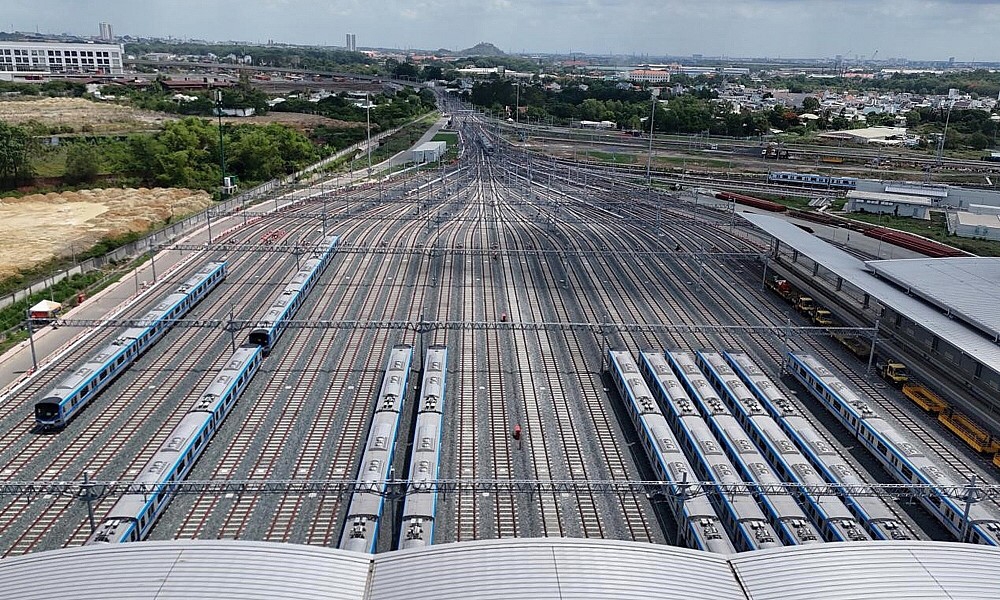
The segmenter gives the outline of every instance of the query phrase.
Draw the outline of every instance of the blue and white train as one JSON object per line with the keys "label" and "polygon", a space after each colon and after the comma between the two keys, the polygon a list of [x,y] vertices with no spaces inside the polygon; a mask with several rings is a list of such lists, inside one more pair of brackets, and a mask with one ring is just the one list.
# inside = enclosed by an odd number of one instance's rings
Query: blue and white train
{"label": "blue and white train", "polygon": [[652,384],[655,396],[665,410],[666,420],[673,429],[682,450],[686,453],[699,481],[715,482],[721,489],[710,497],[737,551],[756,550],[783,546],[782,540],[753,497],[730,460],[725,454],[705,421],[697,412],[680,382],[672,373],[662,354],[643,351],[641,355],[641,371]]}
{"label": "blue and white train", "polygon": [[159,340],[173,326],[173,321],[182,317],[226,277],[227,262],[209,262],[138,320],[144,324],[126,329],[122,335],[96,353],[72,374],[64,378],[46,392],[34,408],[36,425],[43,430],[62,428],[80,411],[143,353]]}
{"label": "blue and white train", "polygon": [[[249,342],[238,348],[220,371],[143,468],[141,474],[135,483],[146,487],[145,493],[127,494],[121,497],[88,540],[87,544],[131,542],[144,539],[168,504],[176,490],[173,484],[183,481],[258,370],[265,354],[262,344]],[[303,277],[316,278],[327,261],[310,260],[296,275],[295,280],[301,281]],[[281,314],[283,319],[291,319],[295,313],[294,309]],[[298,306],[304,298],[304,292],[299,291],[294,307]]]}
{"label": "blue and white train", "polygon": [[758,366],[746,353],[725,352],[724,357],[736,374],[755,394],[769,414],[828,483],[841,486],[844,491],[842,500],[875,540],[909,540],[918,538],[899,521],[891,507],[883,499],[876,496],[851,494],[850,490],[862,490],[868,485],[855,468],[848,463],[801,413],[798,408]]}
{"label": "blue and white train", "polygon": [[691,398],[697,405],[709,427],[746,482],[753,482],[771,490],[762,490],[756,496],[765,513],[783,541],[787,545],[823,543],[823,537],[791,495],[779,490],[783,483],[773,472],[770,466],[726,407],[707,379],[698,368],[694,356],[687,352],[668,352],[666,356],[669,364]]}
{"label": "blue and white train", "polygon": [[697,354],[697,364],[748,434],[783,481],[798,484],[801,492],[797,494],[804,510],[817,526],[827,541],[867,541],[871,539],[862,524],[837,495],[814,495],[809,490],[828,488],[828,482],[819,475],[808,460],[764,409],[759,401],[738,377],[719,353],[702,351]]}
{"label": "blue and white train", "polygon": [[842,189],[851,190],[856,189],[857,185],[857,179],[849,177],[841,177],[811,174],[806,174],[791,172],[770,172],[768,175],[768,182],[773,183],[787,183],[813,187]]}
{"label": "blue and white train", "polygon": [[339,547],[344,550],[374,553],[378,538],[379,527],[383,519],[386,487],[385,481],[390,478],[395,447],[409,378],[413,349],[408,345],[396,345],[391,350],[388,364],[376,402],[375,412],[361,461],[358,477],[361,487],[352,494],[346,520]]}
{"label": "blue and white train", "polygon": [[249,343],[261,346],[265,355],[269,354],[286,328],[291,317],[308,294],[333,255],[340,239],[336,234],[325,238],[320,245],[284,289],[281,295],[275,299],[262,318],[254,326],[249,335]]}
{"label": "blue and white train", "polygon": [[985,508],[975,504],[969,505],[968,519],[964,516],[965,502],[948,495],[947,490],[962,490],[963,486],[955,482],[889,423],[877,415],[858,394],[848,387],[823,364],[811,355],[789,352],[788,357],[790,371],[886,469],[899,483],[931,486],[928,494],[919,495],[920,503],[960,541],[1000,547],[1000,519]]}
{"label": "blue and white train", "polygon": [[127,494],[121,497],[88,540],[87,544],[132,542],[144,539],[169,503],[175,491],[171,484],[183,481],[258,369],[262,359],[261,347],[246,344],[238,349],[144,466],[134,484],[146,486],[146,493]]}
{"label": "blue and white train", "polygon": [[[641,440],[642,445],[660,480],[670,482],[669,506],[678,525],[680,541],[692,548],[724,554],[735,553],[737,549],[726,533],[720,517],[706,496],[689,494],[685,485],[692,485],[698,482],[698,478],[671,431],[663,414],[641,376],[632,355],[626,351],[610,350],[611,375],[622,398],[626,401],[630,416]],[[741,522],[733,529],[739,532],[740,551],[780,545],[775,540],[766,523],[762,522],[762,527],[756,528],[750,522],[733,517],[733,523]]]}
{"label": "blue and white train", "polygon": [[409,482],[402,515],[402,524],[397,548],[404,549],[433,545],[438,491],[429,488],[427,482],[438,478],[446,387],[447,365],[447,347],[436,345],[428,348],[424,362],[423,376],[419,398],[408,476]]}

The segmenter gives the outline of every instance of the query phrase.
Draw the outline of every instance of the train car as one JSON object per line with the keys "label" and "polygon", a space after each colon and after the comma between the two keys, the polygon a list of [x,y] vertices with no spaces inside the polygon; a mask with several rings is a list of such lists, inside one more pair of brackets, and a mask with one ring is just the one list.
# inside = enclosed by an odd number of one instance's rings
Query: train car
{"label": "train car", "polygon": [[990,433],[969,416],[957,410],[951,408],[942,412],[938,416],[939,422],[949,429],[976,451],[985,454],[993,454],[1000,451],[1000,439]]}
{"label": "train car", "polygon": [[712,495],[712,500],[736,548],[741,551],[779,547],[783,545],[781,538],[751,494],[747,490],[747,485],[739,476],[736,468],[722,450],[705,421],[698,413],[679,380],[673,374],[662,354],[643,351],[641,355],[641,371],[653,387],[656,397],[664,409],[666,418],[691,462],[694,471],[701,480],[714,482],[726,492]]}
{"label": "train car", "polygon": [[715,198],[766,210],[772,212],[783,212],[787,211],[787,207],[779,203],[763,199],[732,192],[723,191],[715,194]]}
{"label": "train car", "polygon": [[409,377],[413,350],[410,345],[397,345],[392,348],[381,386],[376,401],[375,412],[362,457],[360,471],[357,478],[362,484],[352,495],[339,547],[344,550],[371,553],[375,552],[384,505],[386,485],[385,481],[389,479]]}
{"label": "train car", "polygon": [[903,540],[918,539],[898,519],[893,510],[881,497],[865,495],[854,495],[848,492],[853,489],[863,489],[867,484],[855,468],[849,464],[845,460],[801,412],[797,407],[757,365],[746,353],[724,352],[723,356],[734,372],[754,394],[768,413],[826,481],[847,490],[841,497],[856,519],[860,521],[873,539],[882,540]]}
{"label": "train car", "polygon": [[919,497],[920,504],[960,541],[1000,547],[1000,518],[981,506],[975,504],[969,505],[966,519],[964,502],[949,495],[948,490],[963,490],[964,486],[954,481],[890,424],[876,414],[861,397],[847,386],[825,366],[812,355],[788,352],[789,370],[820,402],[882,465],[891,476],[901,483],[929,486],[928,493]]}
{"label": "train car", "polygon": [[285,329],[289,321],[318,279],[331,258],[339,242],[339,236],[332,235],[325,238],[310,258],[306,260],[291,281],[287,284],[278,298],[274,300],[262,319],[255,323],[249,335],[249,343],[261,346],[265,355],[269,354]]}
{"label": "train car", "polygon": [[770,172],[767,178],[768,182],[773,183],[793,184],[811,187],[844,189],[851,190],[856,189],[857,185],[857,179],[848,177],[839,177],[814,174],[790,172]]}
{"label": "train car", "polygon": [[659,479],[670,483],[669,506],[678,525],[678,542],[692,548],[729,555],[737,551],[780,546],[773,531],[760,514],[758,521],[738,513],[739,507],[746,503],[734,496],[729,507],[729,519],[736,544],[726,535],[722,518],[705,495],[688,493],[688,486],[697,483],[698,478],[666,421],[662,411],[656,404],[648,387],[639,374],[639,370],[631,354],[626,351],[610,350],[611,375],[622,398],[626,403],[630,417],[639,435],[643,447]]}
{"label": "train car", "polygon": [[443,413],[446,394],[447,348],[442,345],[428,347],[424,362],[423,376],[419,398],[408,476],[409,484],[403,509],[402,524],[397,548],[404,549],[433,545],[438,492],[429,488],[427,482],[437,479],[440,464],[441,442],[443,426]]}
{"label": "train car", "polygon": [[783,481],[798,484],[801,491],[799,495],[801,505],[827,541],[867,541],[871,539],[864,527],[840,498],[834,495],[820,496],[810,493],[810,489],[821,489],[829,484],[814,469],[810,462],[766,412],[760,402],[734,372],[719,352],[697,352],[697,363],[717,392]]}
{"label": "train car", "polygon": [[119,543],[143,540],[166,508],[176,490],[172,484],[182,481],[187,475],[259,368],[262,358],[261,347],[246,344],[238,349],[144,466],[134,483],[145,487],[145,493],[126,494],[119,499],[89,538],[86,544]]}
{"label": "train car", "polygon": [[[668,352],[666,356],[668,363],[697,407],[709,427],[740,474],[745,480],[773,490],[783,487],[783,482],[773,472],[765,459],[724,404],[707,379],[698,368],[694,356],[687,352]],[[792,496],[786,492],[768,492],[762,489],[756,496],[765,513],[786,546],[823,543],[823,537]]]}
{"label": "train car", "polygon": [[209,262],[139,319],[141,325],[128,328],[117,338],[92,356],[72,374],[62,379],[52,388],[46,391],[34,407],[35,422],[41,430],[61,429],[141,355],[159,340],[172,326],[174,320],[182,317],[226,277],[227,262]]}

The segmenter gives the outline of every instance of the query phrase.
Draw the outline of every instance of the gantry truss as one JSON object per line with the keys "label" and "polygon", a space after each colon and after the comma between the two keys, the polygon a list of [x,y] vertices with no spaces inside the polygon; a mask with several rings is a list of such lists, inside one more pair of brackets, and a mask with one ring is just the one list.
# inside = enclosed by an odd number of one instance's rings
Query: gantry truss
{"label": "gantry truss", "polygon": [[[411,247],[338,245],[335,252],[340,254],[387,255],[472,256],[523,257],[528,256],[589,257],[642,258],[658,257],[679,260],[704,260],[761,261],[768,255],[758,252],[701,252],[629,249],[547,249],[525,248],[465,248],[454,246],[425,246]],[[215,244],[211,246],[187,244],[161,245],[155,250],[203,251],[208,250],[226,252],[280,252],[304,255],[317,250],[318,245],[268,244]]]}
{"label": "gantry truss", "polygon": [[175,482],[167,484],[92,480],[85,479],[68,481],[0,481],[0,497],[36,498],[57,496],[92,500],[129,494],[152,495],[165,490],[175,494],[220,496],[231,495],[347,495],[359,492],[375,493],[390,498],[397,498],[416,493],[433,492],[444,494],[515,494],[531,496],[543,494],[587,494],[644,495],[654,498],[783,494],[818,497],[831,496],[875,497],[897,500],[911,500],[942,495],[970,503],[1000,499],[1000,484],[969,483],[951,486],[933,486],[918,484],[875,483],[859,485],[804,485],[795,483],[763,484],[744,482],[736,484],[721,484],[713,482],[685,482],[618,480],[544,480],[476,479],[469,478],[425,480],[415,483],[408,480],[299,479],[285,480],[259,479],[235,480],[207,480]]}
{"label": "gantry truss", "polygon": [[[670,332],[675,333],[745,333],[772,334],[780,337],[799,336],[860,335],[870,337],[876,332],[876,328],[856,327],[822,327],[810,326],[680,324],[672,323],[576,322],[468,321],[426,320],[288,320],[286,327],[300,329],[369,330],[406,330],[415,332],[484,330],[497,331],[566,331],[591,333],[595,335],[608,335],[621,332],[636,333]],[[230,332],[270,326],[269,322],[234,319],[177,319],[166,322],[174,327],[220,328]],[[153,323],[146,319],[60,319],[54,322],[57,326],[95,328],[148,327]]]}

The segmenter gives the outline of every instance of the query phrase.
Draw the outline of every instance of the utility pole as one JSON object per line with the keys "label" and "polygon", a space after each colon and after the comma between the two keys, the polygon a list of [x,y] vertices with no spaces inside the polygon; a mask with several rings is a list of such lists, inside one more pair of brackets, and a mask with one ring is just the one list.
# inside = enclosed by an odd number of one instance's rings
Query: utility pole
{"label": "utility pole", "polygon": [[222,177],[221,182],[221,188],[220,197],[225,197],[227,188],[226,183],[226,170],[224,148],[224,142],[222,124],[221,118],[222,114],[222,90],[216,90],[216,102],[220,147],[220,164]]}

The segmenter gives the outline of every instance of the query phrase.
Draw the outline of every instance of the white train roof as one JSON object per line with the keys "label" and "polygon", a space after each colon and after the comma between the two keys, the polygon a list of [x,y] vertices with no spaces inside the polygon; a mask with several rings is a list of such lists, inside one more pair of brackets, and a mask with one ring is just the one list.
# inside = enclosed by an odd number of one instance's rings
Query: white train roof
{"label": "white train roof", "polygon": [[728,556],[674,547],[622,541],[563,538],[538,538],[466,542],[370,555],[317,546],[227,540],[152,542],[67,548],[0,560],[0,595],[23,600],[56,598],[73,600],[123,598],[164,600],[225,597],[230,599],[321,598],[332,600],[494,599],[687,598],[730,600],[803,600],[853,598],[995,598],[1000,549],[948,542],[864,542],[778,548]]}

